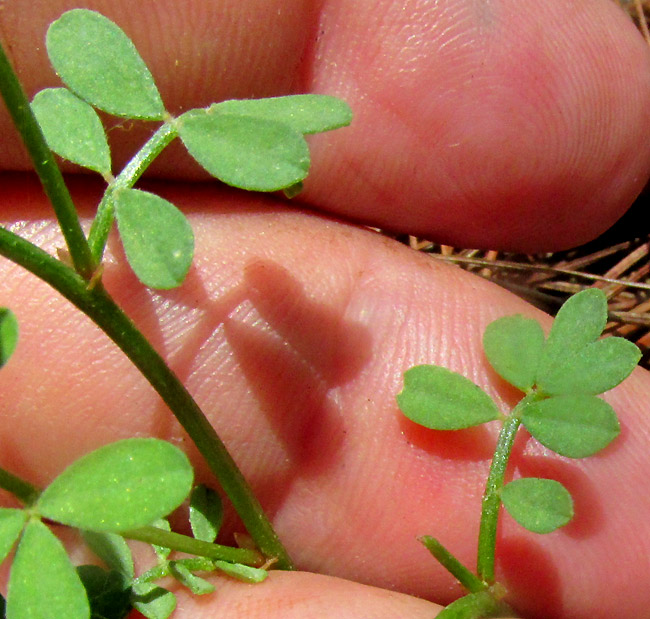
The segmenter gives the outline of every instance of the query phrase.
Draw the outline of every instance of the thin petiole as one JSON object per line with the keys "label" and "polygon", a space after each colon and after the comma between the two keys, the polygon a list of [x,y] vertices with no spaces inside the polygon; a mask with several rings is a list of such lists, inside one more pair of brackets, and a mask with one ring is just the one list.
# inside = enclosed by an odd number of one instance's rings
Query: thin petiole
{"label": "thin petiole", "polygon": [[171,141],[178,135],[171,118],[164,122],[125,167],[107,189],[100,203],[90,231],[88,240],[93,257],[99,264],[103,254],[114,218],[114,211],[112,197],[114,191],[125,188],[131,188],[149,166]]}

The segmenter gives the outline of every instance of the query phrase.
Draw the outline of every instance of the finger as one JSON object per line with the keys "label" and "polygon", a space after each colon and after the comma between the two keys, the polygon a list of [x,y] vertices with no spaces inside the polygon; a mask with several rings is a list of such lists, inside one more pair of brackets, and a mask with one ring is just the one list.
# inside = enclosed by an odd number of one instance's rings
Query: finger
{"label": "finger", "polygon": [[[592,239],[619,218],[644,184],[650,168],[650,151],[645,136],[650,117],[650,55],[630,20],[609,0],[549,1],[542,4],[509,0],[490,5],[464,0],[422,3],[379,0],[364,3],[336,0],[325,2],[191,2],[181,12],[173,2],[127,4],[97,0],[86,3],[118,21],[135,41],[156,76],[165,101],[172,114],[225,98],[269,96],[301,91],[339,95],[351,104],[356,117],[351,128],[312,138],[313,166],[301,203],[384,228],[420,235],[453,245],[533,251],[564,248]],[[68,6],[59,0],[33,6],[28,0],[16,0],[1,11],[0,26],[29,94],[56,81],[47,65],[42,42],[46,25]],[[111,131],[119,164],[146,138],[146,133],[119,122]],[[157,168],[158,174],[191,176],[198,170],[177,144]],[[8,169],[27,165],[3,114],[0,125],[4,137],[0,165]]]}
{"label": "finger", "polygon": [[[479,346],[485,324],[502,315],[520,312],[542,319],[541,313],[492,284],[431,260],[378,235],[293,211],[261,198],[243,202],[232,192],[215,197],[209,188],[165,187],[164,195],[191,213],[197,237],[197,260],[188,280],[181,289],[153,294],[141,288],[125,268],[116,243],[105,273],[106,284],[196,397],[249,479],[299,567],[447,603],[462,591],[415,539],[424,533],[436,536],[468,566],[474,565],[481,497],[497,429],[490,427],[449,434],[422,430],[400,416],[395,401],[405,369],[419,363],[440,363],[471,378],[493,395],[504,411],[517,400],[488,368]],[[621,438],[598,457],[575,461],[553,456],[523,436],[514,453],[513,475],[551,477],[566,485],[576,499],[576,521],[557,533],[543,537],[525,532],[504,515],[499,541],[498,576],[521,613],[549,617],[642,616],[650,600],[637,578],[648,570],[648,495],[642,491],[649,457],[644,438],[649,430],[645,406],[650,388],[647,373],[640,371],[608,397],[624,426]],[[75,458],[108,441],[135,435],[155,435],[184,445],[196,463],[200,481],[211,479],[194,449],[151,389],[109,341],[65,302],[18,269],[2,263],[0,302],[17,311],[22,335],[16,355],[0,373],[3,464],[43,486]],[[22,233],[51,247],[61,241],[38,209],[39,189],[24,186],[15,188],[3,206]],[[226,533],[239,526],[229,518]]]}

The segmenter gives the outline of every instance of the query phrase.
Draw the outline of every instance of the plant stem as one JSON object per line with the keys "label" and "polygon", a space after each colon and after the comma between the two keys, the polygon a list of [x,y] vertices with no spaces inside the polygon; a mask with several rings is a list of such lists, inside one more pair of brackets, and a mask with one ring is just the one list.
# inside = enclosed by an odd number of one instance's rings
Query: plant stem
{"label": "plant stem", "polygon": [[89,280],[96,268],[88,243],[80,224],[76,210],[62,176],[33,113],[29,102],[1,44],[0,45],[0,91],[16,127],[20,133],[46,194],[51,202],[64,237],[74,268],[84,279]]}
{"label": "plant stem", "polygon": [[6,229],[0,228],[0,254],[23,267],[50,285],[93,320],[123,351],[151,384],[168,406],[194,442],[236,509],[248,531],[264,555],[269,558],[277,558],[278,567],[282,569],[292,569],[292,563],[255,496],[224,445],[197,404],[178,378],[166,364],[149,342],[108,294],[100,283],[91,289],[80,276],[44,251]]}
{"label": "plant stem", "polygon": [[30,507],[38,498],[40,494],[40,490],[28,482],[16,476],[3,468],[0,467],[0,488],[8,491],[18,498],[26,507]]}
{"label": "plant stem", "polygon": [[144,542],[190,554],[209,558],[215,560],[222,560],[232,563],[238,563],[258,567],[264,564],[265,559],[257,550],[230,547],[211,543],[180,534],[160,529],[152,526],[148,526],[132,530],[120,532],[121,537]]}
{"label": "plant stem", "polygon": [[506,419],[501,429],[490,469],[482,502],[482,511],[478,541],[477,573],[479,578],[488,586],[493,584],[495,579],[495,563],[497,528],[501,503],[500,492],[504,484],[505,475],[515,437],[521,423],[521,412],[527,404],[540,398],[540,394],[532,393],[524,397],[517,405]]}
{"label": "plant stem", "polygon": [[430,536],[422,536],[419,540],[431,553],[469,592],[474,593],[486,590],[487,586],[474,574],[466,567],[434,537]]}
{"label": "plant stem", "polygon": [[107,189],[101,201],[91,227],[88,240],[94,260],[100,263],[114,218],[114,211],[112,197],[114,191],[125,188],[131,188],[155,159],[170,142],[177,136],[177,132],[172,122],[164,122],[130,161]]}

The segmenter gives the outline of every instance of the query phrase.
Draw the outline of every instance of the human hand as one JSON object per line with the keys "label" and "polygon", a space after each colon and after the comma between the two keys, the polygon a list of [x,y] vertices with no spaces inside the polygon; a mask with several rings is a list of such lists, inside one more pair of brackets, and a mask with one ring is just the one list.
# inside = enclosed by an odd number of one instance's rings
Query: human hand
{"label": "human hand", "polygon": [[[197,238],[197,259],[186,284],[178,290],[152,295],[123,266],[120,247],[114,241],[105,274],[106,285],[169,361],[207,413],[252,484],[299,568],[376,586],[370,588],[320,575],[275,572],[262,587],[224,581],[214,597],[182,599],[177,618],[208,616],[216,612],[245,617],[434,616],[436,605],[381,588],[447,603],[460,591],[416,541],[418,534],[435,534],[470,566],[474,558],[480,500],[494,437],[483,429],[452,436],[418,429],[399,415],[394,401],[405,369],[416,363],[440,363],[468,375],[505,403],[511,399],[479,353],[482,328],[497,316],[518,312],[537,317],[541,314],[497,287],[459,271],[443,267],[376,234],[296,208],[303,207],[459,245],[534,250],[566,247],[590,239],[620,216],[647,176],[650,154],[643,131],[650,115],[649,59],[642,40],[609,1],[549,2],[523,12],[521,2],[477,3],[325,3],[318,12],[313,3],[185,3],[182,15],[177,4],[160,1],[122,10],[117,2],[86,3],[119,23],[134,40],[151,67],[171,113],[225,98],[312,91],[342,96],[356,112],[353,127],[312,139],[313,169],[304,193],[288,207],[275,196],[249,196],[213,185],[162,182],[157,190],[190,213]],[[3,423],[0,430],[3,464],[42,486],[78,456],[112,440],[142,434],[182,441],[183,433],[140,376],[101,333],[44,285],[3,261],[0,302],[18,313],[22,342],[10,364],[0,373]],[[582,462],[540,457],[543,451],[530,442],[514,459],[520,470],[560,478],[576,497],[576,520],[557,534],[541,538],[518,529],[505,516],[497,566],[512,603],[527,615],[541,617],[640,617],[649,601],[639,576],[647,571],[644,483],[646,462],[644,396],[650,388],[642,370],[609,396],[625,428],[619,441],[600,456]],[[2,32],[30,94],[53,82],[42,50],[36,50],[48,23],[69,6],[53,1],[35,9],[16,1],[2,9]],[[21,234],[50,247],[61,243],[38,189],[29,177],[3,176],[2,211],[5,222],[22,221]],[[171,150],[156,169],[159,177],[192,179],[192,172],[179,150]],[[27,167],[3,115],[3,168]],[[89,209],[95,204],[100,186],[78,179],[74,196]],[[132,146],[142,141],[144,133],[122,127],[112,132]],[[194,450],[187,446],[204,480],[210,480]]]}

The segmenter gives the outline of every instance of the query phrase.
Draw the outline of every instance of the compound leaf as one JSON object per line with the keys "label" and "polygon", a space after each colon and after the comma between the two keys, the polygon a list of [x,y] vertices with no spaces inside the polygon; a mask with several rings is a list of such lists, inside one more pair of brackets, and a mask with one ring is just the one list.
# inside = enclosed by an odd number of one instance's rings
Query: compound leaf
{"label": "compound leaf", "polygon": [[497,373],[508,382],[523,391],[531,389],[535,383],[537,371],[545,341],[543,330],[537,321],[520,315],[512,315],[495,320],[486,327],[483,338],[483,345],[488,361]]}
{"label": "compound leaf", "polygon": [[221,526],[223,518],[223,507],[221,499],[215,491],[202,484],[195,487],[191,494],[189,510],[189,518],[193,536],[197,539],[211,543],[215,540]]}
{"label": "compound leaf", "polygon": [[226,184],[248,190],[270,192],[293,186],[303,180],[308,173],[310,162],[309,151],[303,136],[289,125],[269,119],[218,113],[212,108],[191,110],[179,117],[177,125],[179,134],[188,151],[195,160],[211,174]]}
{"label": "compound leaf", "polygon": [[539,378],[538,386],[544,392],[551,395],[573,393],[599,394],[611,389],[623,381],[632,371],[641,357],[641,353],[637,346],[624,338],[616,337],[609,337],[588,344],[573,354],[565,356],[553,367],[547,368],[543,376]]}
{"label": "compound leaf", "polygon": [[483,390],[468,379],[459,374],[442,367],[431,365],[420,365],[408,369],[404,375],[404,387],[401,393],[397,395],[397,402],[402,412],[411,420],[430,429],[443,430],[459,430],[501,418],[501,416],[494,402]]}
{"label": "compound leaf", "polygon": [[177,603],[175,595],[171,592],[150,582],[140,582],[133,585],[132,590],[131,602],[134,608],[148,619],[167,619],[175,609]]}
{"label": "compound leaf", "polygon": [[620,426],[613,408],[605,401],[592,395],[582,394],[568,394],[556,396],[537,402],[532,402],[525,407],[522,414],[523,423],[530,433],[542,444],[563,456],[574,458],[581,458],[593,455],[608,445],[620,432]]}
{"label": "compound leaf", "polygon": [[193,472],[186,455],[173,445],[157,439],[133,438],[112,443],[90,453],[73,463],[46,488],[39,498],[36,507],[40,514],[57,522],[85,529],[116,532],[146,526],[174,510],[188,495],[192,484]]}
{"label": "compound leaf", "polygon": [[72,619],[86,619],[90,617],[90,608],[84,587],[62,544],[50,530],[39,520],[33,519],[26,525],[14,558],[9,579],[7,601],[7,619],[35,619],[45,617],[64,617]]}
{"label": "compound leaf", "polygon": [[33,110],[50,149],[65,159],[106,176],[111,173],[111,161],[110,152],[103,126],[99,117],[92,107],[65,88],[48,88],[37,93],[31,104]]}
{"label": "compound leaf", "polygon": [[111,114],[124,117],[154,120],[162,119],[165,111],[160,95],[149,70],[131,41],[117,25],[99,13],[84,9],[75,9],[65,13],[49,27],[46,39],[47,52],[55,70],[65,84],[80,97],[92,105]]}
{"label": "compound leaf", "polygon": [[302,94],[259,99],[229,100],[209,106],[214,112],[241,116],[250,116],[280,122],[290,126],[297,131],[303,134],[309,134],[327,131],[349,125],[352,119],[352,111],[347,103],[333,96],[314,94]]}
{"label": "compound leaf", "polygon": [[573,518],[573,502],[570,494],[563,485],[554,480],[537,478],[523,478],[511,482],[505,485],[502,490],[501,498],[505,507],[510,515],[521,525],[529,531],[542,534],[549,533],[567,524]]}
{"label": "compound leaf", "polygon": [[133,557],[130,549],[124,538],[119,535],[112,533],[97,531],[82,531],[82,535],[84,540],[90,549],[112,570],[120,573],[130,579],[134,578],[135,571]]}
{"label": "compound leaf", "polygon": [[190,225],[183,213],[168,201],[152,193],[134,189],[121,189],[113,194],[117,222],[120,235],[128,262],[138,278],[143,284],[156,289],[169,289],[180,285],[185,279],[193,258],[194,248],[194,236]]}
{"label": "compound leaf", "polygon": [[6,508],[0,508],[0,564],[4,560],[18,538],[24,526],[27,516],[25,511],[20,509]]}
{"label": "compound leaf", "polygon": [[0,368],[5,365],[15,350],[18,340],[19,330],[18,323],[15,315],[9,308],[0,308]]}

